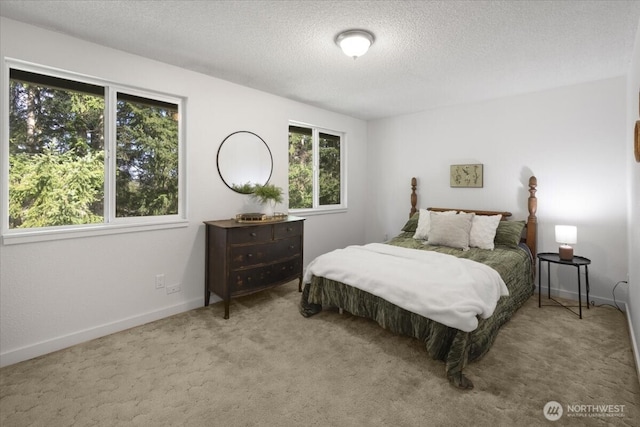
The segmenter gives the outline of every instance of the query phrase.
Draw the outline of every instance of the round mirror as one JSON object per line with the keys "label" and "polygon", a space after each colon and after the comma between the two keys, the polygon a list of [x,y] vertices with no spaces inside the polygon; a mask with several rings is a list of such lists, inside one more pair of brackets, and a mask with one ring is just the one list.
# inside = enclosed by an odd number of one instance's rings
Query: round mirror
{"label": "round mirror", "polygon": [[217,155],[217,166],[219,174],[223,181],[230,189],[243,194],[251,194],[255,185],[265,185],[269,180],[272,173],[273,161],[271,152],[265,141],[255,133],[247,131],[238,131],[227,136],[219,147]]}

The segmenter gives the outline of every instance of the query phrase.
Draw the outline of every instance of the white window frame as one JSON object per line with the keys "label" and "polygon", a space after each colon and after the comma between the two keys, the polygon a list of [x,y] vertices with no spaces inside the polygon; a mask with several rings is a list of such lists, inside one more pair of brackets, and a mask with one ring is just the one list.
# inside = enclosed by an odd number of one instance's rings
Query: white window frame
{"label": "white window frame", "polygon": [[[289,209],[290,213],[302,215],[308,215],[345,212],[348,210],[347,199],[347,154],[346,132],[337,131],[297,121],[289,121],[287,130],[292,126],[310,128],[312,131],[312,142],[313,146],[312,150],[313,162],[313,204],[312,208]],[[319,181],[320,169],[319,164],[320,160],[319,151],[319,133],[329,134],[340,137],[340,187],[341,203],[332,205],[319,205]]]}
{"label": "white window frame", "polygon": [[[9,58],[4,58],[2,69],[0,94],[3,101],[0,106],[0,123],[2,135],[0,146],[2,162],[0,166],[1,182],[2,212],[0,216],[2,223],[1,232],[4,245],[131,232],[136,232],[188,226],[186,207],[186,177],[185,122],[186,98],[170,94],[128,86],[98,78]],[[105,161],[104,206],[104,222],[102,223],[21,229],[9,229],[9,108],[9,97],[10,69],[18,69],[105,87],[105,126],[104,139]],[[115,214],[115,172],[116,128],[115,124],[116,106],[116,96],[118,92],[175,104],[178,105],[178,178],[179,182],[178,213],[174,215],[117,218]]]}

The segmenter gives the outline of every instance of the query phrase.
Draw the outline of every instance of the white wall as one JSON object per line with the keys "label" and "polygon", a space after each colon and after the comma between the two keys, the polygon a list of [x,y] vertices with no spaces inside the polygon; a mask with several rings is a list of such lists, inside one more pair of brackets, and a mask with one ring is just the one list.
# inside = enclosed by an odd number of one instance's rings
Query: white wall
{"label": "white wall", "polygon": [[[597,302],[611,302],[614,283],[627,278],[628,267],[627,244],[627,176],[625,166],[628,162],[626,106],[626,78],[622,77],[474,104],[436,109],[415,114],[375,121],[368,124],[368,168],[378,173],[369,175],[370,187],[366,235],[368,240],[380,240],[383,234],[395,235],[407,219],[409,210],[410,178],[416,176],[419,182],[419,206],[510,210],[518,220],[527,217],[527,180],[533,173],[538,179],[539,252],[557,252],[558,245],[554,240],[554,224],[573,224],[579,228],[575,253],[592,259],[589,271],[592,298]],[[484,163],[484,187],[480,189],[449,188],[449,165],[468,163]],[[577,298],[576,269],[552,267],[552,286],[558,288],[561,295]],[[616,298],[626,298],[624,287],[619,287]]]}
{"label": "white wall", "polygon": [[[287,188],[287,128],[289,119],[347,132],[349,213],[308,216],[305,225],[305,262],[328,250],[364,241],[364,200],[366,164],[366,122],[319,109],[189,71],[1,18],[0,23],[0,55],[97,77],[124,84],[188,97],[186,120],[188,227],[175,229],[13,245],[0,247],[0,365],[7,365],[89,339],[203,305],[204,290],[204,220],[228,218],[247,209],[248,197],[230,191],[219,178],[215,163],[217,150],[224,137],[237,130],[248,130],[259,134],[269,145],[274,158],[274,171],[271,182]],[[167,284],[182,283],[182,292],[167,296],[164,291],[155,289],[154,278],[157,273],[165,273]]]}
{"label": "white wall", "polygon": [[636,163],[633,151],[634,136],[633,132],[636,120],[640,120],[639,102],[640,94],[640,22],[636,36],[632,60],[628,77],[627,88],[627,108],[628,112],[627,129],[627,138],[626,150],[628,159],[629,175],[629,220],[628,224],[629,230],[629,249],[628,253],[629,271],[629,288],[628,311],[630,318],[630,325],[633,333],[632,338],[634,342],[636,361],[636,366],[640,379],[640,261],[640,214],[640,163]]}

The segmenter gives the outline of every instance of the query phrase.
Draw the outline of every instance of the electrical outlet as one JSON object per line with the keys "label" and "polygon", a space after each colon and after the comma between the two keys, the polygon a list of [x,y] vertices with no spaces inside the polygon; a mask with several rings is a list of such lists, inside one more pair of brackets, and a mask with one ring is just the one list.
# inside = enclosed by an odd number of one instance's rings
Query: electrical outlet
{"label": "electrical outlet", "polygon": [[156,289],[160,289],[165,287],[165,278],[164,274],[157,274],[155,278],[155,285]]}
{"label": "electrical outlet", "polygon": [[166,287],[166,291],[167,295],[179,292],[181,291],[181,285],[179,284],[175,284]]}

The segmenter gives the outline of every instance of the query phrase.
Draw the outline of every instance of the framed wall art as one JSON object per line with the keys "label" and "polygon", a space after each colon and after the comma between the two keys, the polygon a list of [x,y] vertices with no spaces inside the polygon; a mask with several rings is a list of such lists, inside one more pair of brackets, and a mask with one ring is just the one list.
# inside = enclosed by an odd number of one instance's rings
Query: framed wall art
{"label": "framed wall art", "polygon": [[[637,120],[635,124],[634,135],[634,154],[636,162],[640,162],[640,120]],[[639,96],[638,114],[640,118],[640,91],[639,93]]]}
{"label": "framed wall art", "polygon": [[[640,162],[640,120],[637,120],[635,124],[634,135],[634,154],[636,162]],[[639,98],[638,112],[639,118],[640,116],[640,91],[638,96]]]}
{"label": "framed wall art", "polygon": [[634,139],[634,155],[637,162],[640,162],[640,120],[639,120],[637,121],[636,121],[634,133],[635,134]]}
{"label": "framed wall art", "polygon": [[465,165],[450,165],[450,187],[458,187],[483,188],[483,164],[467,164]]}

